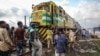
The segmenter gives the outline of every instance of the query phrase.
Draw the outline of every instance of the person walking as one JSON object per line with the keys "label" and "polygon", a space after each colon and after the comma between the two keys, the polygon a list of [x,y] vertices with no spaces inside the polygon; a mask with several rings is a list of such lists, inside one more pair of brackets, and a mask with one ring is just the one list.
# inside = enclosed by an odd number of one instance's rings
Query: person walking
{"label": "person walking", "polygon": [[66,49],[67,45],[66,47],[67,41],[65,35],[62,31],[59,32],[57,31],[54,37],[55,49],[55,56],[65,56],[66,50]]}
{"label": "person walking", "polygon": [[10,35],[13,42],[14,42],[14,29],[16,28],[12,27],[11,26]]}
{"label": "person walking", "polygon": [[11,37],[10,31],[10,27],[9,24],[6,24],[6,28],[10,37]]}
{"label": "person walking", "polygon": [[6,27],[6,22],[4,21],[0,21],[0,56],[9,56],[10,51],[11,49],[14,45],[11,40],[9,36],[8,32],[6,28],[7,26]]}
{"label": "person walking", "polygon": [[32,51],[32,46],[31,42],[32,38],[30,34],[33,30],[32,26],[32,22],[30,22],[30,25],[27,30],[28,39],[29,45],[29,50]]}
{"label": "person walking", "polygon": [[47,34],[47,39],[46,37],[47,43],[47,48],[50,49],[54,46],[52,46],[53,44],[53,33],[51,29],[49,28],[51,27],[48,27]]}
{"label": "person walking", "polygon": [[46,34],[47,32],[47,36],[45,40],[47,41],[47,51],[46,49],[47,54],[45,54],[49,56],[52,55],[51,53],[53,49],[53,32],[50,26],[48,26],[47,29]]}
{"label": "person walking", "polygon": [[74,48],[74,44],[76,39],[75,33],[71,30],[69,30],[69,48]]}
{"label": "person walking", "polygon": [[16,43],[17,56],[19,56],[23,53],[25,45],[25,42],[24,37],[26,34],[24,27],[23,29],[23,24],[20,20],[17,24],[18,26],[19,27],[14,30],[14,35]]}
{"label": "person walking", "polygon": [[38,32],[37,31],[36,26],[35,28],[34,24],[31,25],[32,29],[30,32],[31,40],[30,41],[32,45],[32,56],[42,56],[42,44],[40,40],[39,41],[40,36]]}

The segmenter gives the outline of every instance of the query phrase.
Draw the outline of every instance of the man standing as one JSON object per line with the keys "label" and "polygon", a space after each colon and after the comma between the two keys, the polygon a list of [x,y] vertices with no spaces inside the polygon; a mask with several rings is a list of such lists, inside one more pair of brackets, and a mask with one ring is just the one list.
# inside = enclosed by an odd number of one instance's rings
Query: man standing
{"label": "man standing", "polygon": [[74,44],[76,39],[75,33],[71,30],[69,30],[69,48],[74,48]]}
{"label": "man standing", "polygon": [[57,31],[54,37],[55,49],[55,56],[66,56],[65,53],[66,53],[67,41],[65,34],[64,35],[63,31],[58,31],[60,32]]}
{"label": "man standing", "polygon": [[23,50],[23,49],[25,45],[24,37],[26,33],[24,27],[23,29],[23,25],[21,21],[20,20],[17,24],[18,26],[19,27],[15,29],[14,34],[16,41],[16,46],[17,52],[17,56],[20,56],[22,54]]}
{"label": "man standing", "polygon": [[32,56],[42,56],[42,44],[39,39],[40,36],[36,29],[35,24],[34,26],[33,22],[31,26],[32,28],[30,31],[31,40],[30,41],[32,45]]}
{"label": "man standing", "polygon": [[0,56],[8,56],[10,51],[11,47],[14,46],[14,45],[11,40],[8,33],[6,28],[7,26],[6,27],[6,22],[4,21],[0,21]]}
{"label": "man standing", "polygon": [[53,39],[53,33],[51,29],[49,28],[51,27],[48,27],[47,34],[47,39],[46,37],[48,47],[47,45],[48,50],[49,49],[52,48],[53,41],[52,37]]}

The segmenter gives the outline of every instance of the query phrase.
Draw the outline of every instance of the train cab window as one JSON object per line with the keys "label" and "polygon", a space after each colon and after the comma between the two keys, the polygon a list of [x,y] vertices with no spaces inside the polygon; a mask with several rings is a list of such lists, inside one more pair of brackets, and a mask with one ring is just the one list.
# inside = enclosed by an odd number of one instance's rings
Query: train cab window
{"label": "train cab window", "polygon": [[63,10],[59,9],[59,13],[62,17],[62,11]]}
{"label": "train cab window", "polygon": [[49,6],[45,6],[45,9],[48,13],[50,11],[50,7]]}
{"label": "train cab window", "polygon": [[56,6],[54,6],[54,14],[56,14],[57,13],[56,8]]}
{"label": "train cab window", "polygon": [[61,12],[63,11],[59,10],[60,13],[63,13]]}
{"label": "train cab window", "polygon": [[38,10],[42,10],[42,7],[40,6],[39,5]]}
{"label": "train cab window", "polygon": [[64,10],[64,14],[65,16],[65,12]]}

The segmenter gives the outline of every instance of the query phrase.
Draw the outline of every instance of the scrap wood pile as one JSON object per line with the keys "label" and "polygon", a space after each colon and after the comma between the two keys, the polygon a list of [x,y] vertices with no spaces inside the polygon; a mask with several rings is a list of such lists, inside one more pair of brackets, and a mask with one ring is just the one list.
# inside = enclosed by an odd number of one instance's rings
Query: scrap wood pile
{"label": "scrap wood pile", "polygon": [[91,41],[86,41],[82,42],[79,42],[75,44],[74,50],[78,52],[84,53],[88,52],[92,53],[96,52],[96,50],[97,46]]}

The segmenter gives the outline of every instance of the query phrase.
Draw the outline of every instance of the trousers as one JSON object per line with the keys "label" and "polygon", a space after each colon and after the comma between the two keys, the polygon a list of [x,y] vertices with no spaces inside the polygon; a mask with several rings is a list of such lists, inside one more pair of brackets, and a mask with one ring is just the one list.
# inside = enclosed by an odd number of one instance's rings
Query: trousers
{"label": "trousers", "polygon": [[9,56],[10,52],[9,54],[9,51],[4,52],[0,51],[0,56]]}
{"label": "trousers", "polygon": [[23,41],[18,41],[16,45],[17,56],[20,56],[24,50],[25,44],[25,42]]}
{"label": "trousers", "polygon": [[42,44],[39,39],[34,39],[34,42],[30,42],[32,43],[32,56],[42,56]]}

